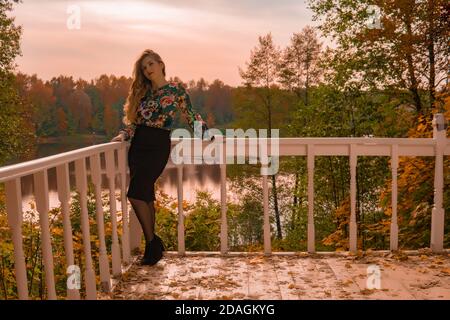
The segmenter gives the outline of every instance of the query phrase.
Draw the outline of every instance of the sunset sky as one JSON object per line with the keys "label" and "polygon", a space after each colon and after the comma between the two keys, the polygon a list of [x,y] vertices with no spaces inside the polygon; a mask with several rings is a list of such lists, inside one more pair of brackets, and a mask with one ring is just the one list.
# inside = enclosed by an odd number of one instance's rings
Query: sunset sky
{"label": "sunset sky", "polygon": [[[174,0],[120,1],[104,0],[96,1],[25,0],[15,5],[12,15],[16,17],[16,24],[24,26],[21,45],[23,55],[15,60],[19,71],[29,74],[35,73],[45,81],[61,74],[89,80],[97,77],[102,74],[109,74],[131,76],[133,64],[140,52],[147,48],[153,49],[161,55],[166,64],[167,77],[178,76],[184,81],[203,77],[209,82],[217,78],[232,86],[240,85],[241,81],[238,71],[238,66],[244,67],[250,56],[250,51],[257,43],[258,36],[272,32],[276,44],[282,47],[288,44],[293,33],[298,32],[307,25],[318,25],[312,19],[312,11],[308,9],[306,0]],[[80,8],[80,29],[71,29],[66,26],[72,12],[67,11],[72,4]]]}

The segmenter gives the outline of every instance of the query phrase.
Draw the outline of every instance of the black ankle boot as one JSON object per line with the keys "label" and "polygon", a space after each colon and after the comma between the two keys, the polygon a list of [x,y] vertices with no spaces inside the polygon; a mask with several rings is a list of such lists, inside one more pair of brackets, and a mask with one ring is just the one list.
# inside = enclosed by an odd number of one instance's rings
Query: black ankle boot
{"label": "black ankle boot", "polygon": [[150,241],[146,243],[146,245],[145,249],[144,256],[141,261],[141,265],[154,265],[161,259],[163,255],[162,253],[164,249],[164,247],[161,240],[158,236],[154,235],[153,239]]}
{"label": "black ankle boot", "polygon": [[162,251],[162,247],[160,242],[156,236],[155,235],[153,239],[150,243],[150,254],[149,265],[155,265],[162,257],[163,256]]}
{"label": "black ankle boot", "polygon": [[162,240],[158,235],[154,234],[154,236],[158,241],[160,244],[161,249],[164,253],[165,249],[164,244]]}
{"label": "black ankle boot", "polygon": [[146,265],[150,264],[151,260],[151,240],[150,242],[146,242],[144,253],[143,257],[140,262],[141,265]]}

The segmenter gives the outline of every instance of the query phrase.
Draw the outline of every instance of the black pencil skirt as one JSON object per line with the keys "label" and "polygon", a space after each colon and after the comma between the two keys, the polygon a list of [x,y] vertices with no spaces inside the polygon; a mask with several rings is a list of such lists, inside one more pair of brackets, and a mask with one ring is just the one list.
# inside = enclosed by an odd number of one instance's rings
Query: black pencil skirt
{"label": "black pencil skirt", "polygon": [[163,171],[168,162],[171,149],[170,132],[169,130],[142,125],[138,125],[131,140],[128,155],[128,164],[130,171],[130,182],[126,197],[143,200],[149,202],[155,200],[155,191],[154,184]]}

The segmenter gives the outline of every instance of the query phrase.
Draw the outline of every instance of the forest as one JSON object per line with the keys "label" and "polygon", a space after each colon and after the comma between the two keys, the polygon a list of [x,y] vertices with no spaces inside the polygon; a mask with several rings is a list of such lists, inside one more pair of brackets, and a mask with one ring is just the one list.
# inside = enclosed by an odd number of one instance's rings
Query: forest
{"label": "forest", "polygon": [[[443,113],[447,122],[450,117],[449,51],[448,40],[450,18],[448,1],[381,0],[376,2],[382,11],[381,27],[368,27],[367,1],[353,0],[308,0],[319,27],[307,26],[293,33],[287,46],[280,48],[270,32],[256,37],[254,47],[238,70],[243,84],[234,88],[217,79],[209,83],[204,79],[195,80],[172,78],[183,83],[189,92],[194,108],[203,115],[210,128],[280,129],[280,137],[402,137],[429,138],[434,134],[431,121],[434,114]],[[29,75],[16,71],[14,59],[21,54],[20,41],[22,30],[9,15],[13,1],[0,0],[0,27],[2,35],[0,58],[0,166],[21,152],[25,157],[43,138],[99,133],[107,139],[115,135],[122,126],[123,106],[132,80],[128,76],[102,75],[91,81],[61,75],[48,81],[41,80],[37,74]],[[278,173],[269,177],[272,247],[274,251],[306,251],[307,237],[307,176],[306,159],[302,157],[282,157]],[[315,196],[316,250],[321,251],[348,250],[350,207],[350,173],[348,157],[316,157],[314,180]],[[357,167],[357,202],[358,250],[388,250],[391,212],[391,174],[389,157],[359,157]],[[429,157],[400,157],[398,172],[399,246],[401,250],[429,247],[434,178],[434,159]],[[227,165],[227,182],[230,192],[241,195],[239,201],[227,203],[230,251],[263,251],[263,214],[261,178],[258,165]],[[198,190],[195,202],[182,204],[186,213],[186,251],[220,251],[220,203],[208,193]],[[45,300],[45,285],[40,246],[40,230],[35,211],[26,212],[23,227],[30,296]],[[4,186],[0,184],[0,298],[5,299],[15,298],[13,247],[6,214]],[[157,197],[157,230],[170,250],[177,250],[177,202],[159,190]],[[50,213],[58,295],[65,295],[65,265],[61,210],[55,207]],[[79,198],[75,197],[70,205],[76,263],[82,268],[83,262]],[[91,223],[93,256],[98,255],[98,239],[96,235],[95,200],[91,190],[88,206]],[[450,211],[450,158],[444,157],[444,211]],[[444,247],[450,246],[450,218],[446,215]],[[336,47],[324,47],[320,37],[333,37]],[[105,212],[107,235],[110,228],[109,214]],[[182,119],[178,119],[175,126],[186,126]],[[111,247],[110,236],[107,240],[107,249]]]}

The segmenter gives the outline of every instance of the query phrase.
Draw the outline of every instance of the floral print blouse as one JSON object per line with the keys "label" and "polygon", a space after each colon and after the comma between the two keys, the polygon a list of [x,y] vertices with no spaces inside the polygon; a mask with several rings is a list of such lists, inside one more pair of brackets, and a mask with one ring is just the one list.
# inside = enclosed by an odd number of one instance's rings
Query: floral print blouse
{"label": "floral print blouse", "polygon": [[[181,84],[177,82],[169,82],[169,83],[161,87],[154,93],[150,89],[142,100],[137,110],[137,116],[135,122],[127,126],[118,133],[124,133],[125,141],[132,139],[137,125],[145,125],[170,130],[177,110],[180,110],[183,114],[193,132],[194,132],[194,123],[196,114],[193,110],[189,95]],[[203,123],[202,130],[202,135],[207,128],[205,123]]]}

